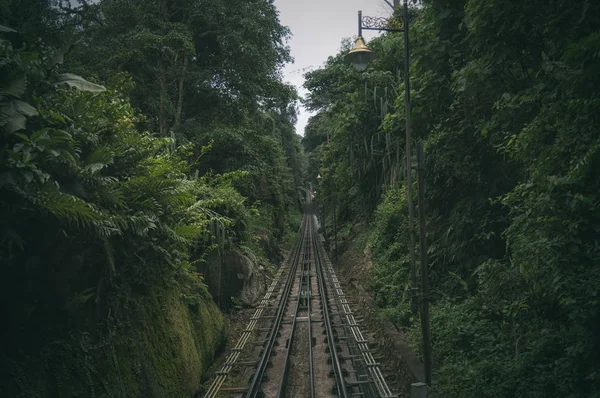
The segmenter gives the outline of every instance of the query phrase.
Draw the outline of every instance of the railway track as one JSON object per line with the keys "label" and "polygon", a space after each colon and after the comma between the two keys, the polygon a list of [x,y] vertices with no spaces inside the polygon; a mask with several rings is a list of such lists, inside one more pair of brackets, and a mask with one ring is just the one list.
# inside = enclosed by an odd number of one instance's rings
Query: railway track
{"label": "railway track", "polygon": [[281,267],[236,345],[227,356],[226,361],[216,375],[205,397],[276,397],[280,398],[335,397],[396,397],[387,386],[379,365],[371,353],[337,277],[316,230],[316,219],[312,212],[312,206],[307,203],[298,239],[285,265]]}

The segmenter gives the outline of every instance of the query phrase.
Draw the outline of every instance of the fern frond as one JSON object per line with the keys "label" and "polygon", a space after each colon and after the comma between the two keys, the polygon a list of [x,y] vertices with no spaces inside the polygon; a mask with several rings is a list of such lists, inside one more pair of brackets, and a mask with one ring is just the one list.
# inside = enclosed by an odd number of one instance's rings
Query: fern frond
{"label": "fern frond", "polygon": [[162,232],[175,243],[183,245],[187,245],[189,244],[189,240],[183,237],[178,234],[170,227],[165,224],[159,224],[158,229]]}
{"label": "fern frond", "polygon": [[190,205],[194,199],[192,193],[194,181],[180,179],[171,179],[163,176],[155,178],[143,176],[145,177],[137,177],[125,182],[124,187],[129,193],[133,202],[153,210],[161,212],[165,208],[177,207],[182,208]]}
{"label": "fern frond", "polygon": [[78,228],[85,227],[89,227],[101,220],[101,214],[90,204],[75,196],[57,191],[46,192],[42,191],[37,198],[32,201],[39,206],[41,210],[49,213],[64,222],[70,225]]}
{"label": "fern frond", "polygon": [[138,236],[143,237],[147,236],[150,230],[156,229],[158,220],[154,217],[143,215],[138,216],[131,216],[126,219],[125,228],[133,233]]}
{"label": "fern frond", "polygon": [[99,147],[92,152],[86,156],[84,163],[84,168],[92,173],[96,173],[105,167],[113,162],[113,153],[107,148],[103,147]]}
{"label": "fern frond", "polygon": [[187,240],[192,240],[201,236],[206,230],[206,225],[199,223],[192,224],[180,224],[173,227],[173,231],[178,235],[183,238]]}

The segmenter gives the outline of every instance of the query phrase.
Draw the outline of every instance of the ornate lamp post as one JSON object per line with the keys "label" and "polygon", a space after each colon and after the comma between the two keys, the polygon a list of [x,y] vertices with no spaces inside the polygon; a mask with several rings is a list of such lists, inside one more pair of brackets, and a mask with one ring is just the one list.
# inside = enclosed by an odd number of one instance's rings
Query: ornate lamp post
{"label": "ornate lamp post", "polygon": [[[409,213],[410,252],[411,270],[411,308],[414,314],[418,311],[417,293],[415,238],[415,216],[413,199],[412,160],[411,138],[412,134],[410,86],[409,73],[410,58],[409,47],[409,25],[407,0],[403,1],[403,16],[401,21],[383,18],[362,16],[362,11],[358,11],[358,35],[354,47],[345,57],[359,71],[364,71],[367,67],[368,62],[375,58],[376,54],[367,47],[362,34],[362,30],[372,30],[390,32],[404,32],[404,76],[405,90],[406,134],[407,198]],[[428,297],[426,296],[428,288],[424,286],[423,309],[421,316],[423,327],[423,348],[426,383],[431,385],[431,365],[429,341],[429,328]],[[423,282],[427,281],[426,259],[422,264]],[[421,244],[425,245],[424,228],[421,232]],[[398,4],[399,0],[394,0],[394,7]],[[423,214],[422,208],[419,213]]]}

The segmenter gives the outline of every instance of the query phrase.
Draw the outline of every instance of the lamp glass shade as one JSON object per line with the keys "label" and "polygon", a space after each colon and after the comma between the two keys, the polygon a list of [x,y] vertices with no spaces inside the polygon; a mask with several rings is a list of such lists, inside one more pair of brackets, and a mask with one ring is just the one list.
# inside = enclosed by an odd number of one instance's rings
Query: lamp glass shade
{"label": "lamp glass shade", "polygon": [[376,57],[376,54],[367,47],[362,36],[358,36],[355,42],[354,48],[345,56],[346,60],[352,63],[355,68],[359,71],[363,71],[367,68],[367,64]]}

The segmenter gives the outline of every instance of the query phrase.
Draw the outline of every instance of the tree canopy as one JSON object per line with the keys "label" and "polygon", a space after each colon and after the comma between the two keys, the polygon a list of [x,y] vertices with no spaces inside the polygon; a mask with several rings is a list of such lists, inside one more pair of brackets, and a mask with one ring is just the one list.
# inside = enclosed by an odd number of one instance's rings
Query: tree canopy
{"label": "tree canopy", "polygon": [[114,371],[113,359],[105,358],[105,347],[127,350],[124,343],[135,323],[132,318],[146,316],[143,303],[177,289],[177,296],[195,312],[215,291],[223,308],[230,306],[230,297],[221,297],[221,286],[212,286],[203,273],[227,250],[240,250],[268,268],[281,258],[281,245],[288,231],[297,231],[300,206],[296,189],[302,182],[302,149],[294,128],[298,96],[295,89],[282,81],[280,68],[291,60],[286,42],[290,31],[280,24],[273,1],[138,0],[67,1],[5,0],[0,1],[0,251],[4,327],[0,363],[4,393],[13,396],[123,396],[123,383],[107,384],[102,372]]}
{"label": "tree canopy", "polygon": [[[598,196],[600,150],[598,130],[600,10],[595,2],[531,1],[525,3],[479,0],[431,0],[411,9],[410,44],[411,48],[410,73],[414,137],[424,143],[426,199],[416,210],[426,212],[432,292],[432,327],[436,388],[447,397],[587,397],[597,395],[600,387],[597,326],[600,321],[598,299],[600,282]],[[309,107],[318,112],[309,122],[302,141],[310,159],[310,177],[324,176],[321,191],[327,204],[336,193],[339,222],[370,221],[365,246],[375,262],[369,272],[370,283],[386,313],[400,326],[410,327],[416,347],[420,342],[419,324],[410,312],[408,221],[406,194],[405,171],[405,118],[402,35],[390,32],[367,43],[379,55],[364,73],[358,73],[342,60],[349,43],[321,69],[306,74]]]}

